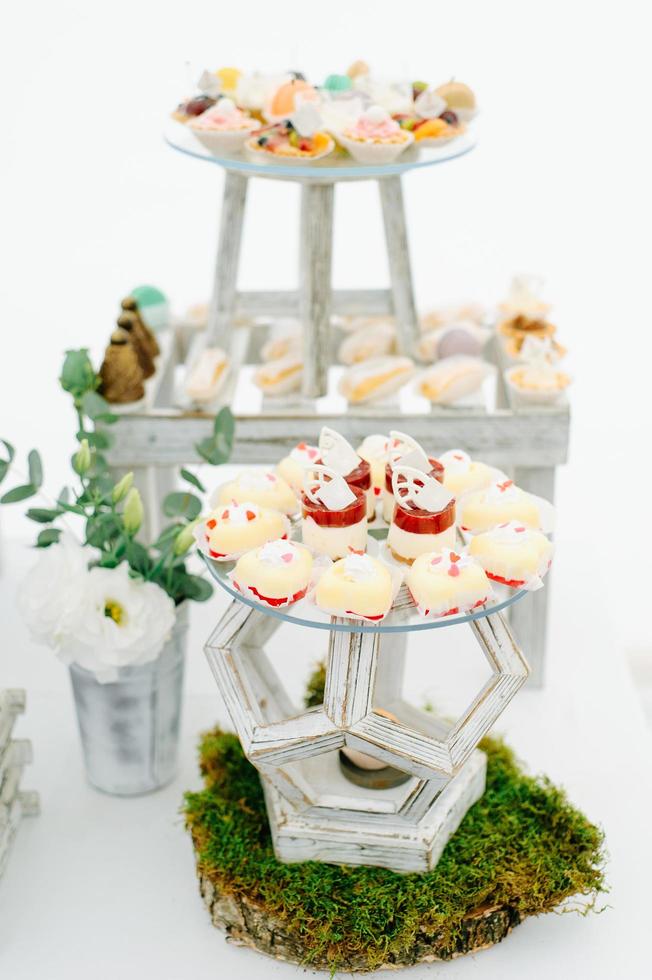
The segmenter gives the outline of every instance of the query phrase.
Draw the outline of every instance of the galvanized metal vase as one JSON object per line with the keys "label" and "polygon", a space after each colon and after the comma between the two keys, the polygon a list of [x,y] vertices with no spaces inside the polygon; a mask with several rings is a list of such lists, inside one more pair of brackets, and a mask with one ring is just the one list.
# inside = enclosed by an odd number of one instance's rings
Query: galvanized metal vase
{"label": "galvanized metal vase", "polygon": [[76,665],[69,667],[86,770],[89,781],[97,789],[112,795],[133,796],[155,791],[168,783],[175,776],[180,725],[188,610],[185,602],[177,610],[176,622],[169,640],[156,660],[141,666],[119,668],[119,678],[114,682],[101,684],[92,673]]}

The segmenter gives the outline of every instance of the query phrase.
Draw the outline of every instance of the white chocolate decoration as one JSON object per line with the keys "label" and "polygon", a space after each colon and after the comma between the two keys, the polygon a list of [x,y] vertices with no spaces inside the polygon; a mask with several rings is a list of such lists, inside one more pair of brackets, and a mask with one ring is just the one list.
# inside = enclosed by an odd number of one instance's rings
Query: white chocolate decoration
{"label": "white chocolate decoration", "polygon": [[323,573],[316,587],[315,601],[320,608],[335,615],[353,615],[372,620],[381,620],[390,609],[392,601],[392,577],[387,567],[379,561],[366,554],[350,554],[338,561]]}
{"label": "white chocolate decoration", "polygon": [[446,549],[436,552],[422,553],[414,562],[406,574],[406,583],[420,613],[425,616],[439,616],[461,614],[468,612],[484,604],[492,595],[491,585],[481,565],[465,554]]}
{"label": "white chocolate decoration", "polygon": [[515,317],[520,316],[534,320],[545,317],[551,309],[551,305],[543,300],[542,295],[545,281],[540,276],[525,274],[521,274],[513,277],[507,297],[500,305],[502,312],[509,317]]}
{"label": "white chocolate decoration", "polygon": [[463,530],[468,530],[475,533],[488,530],[500,524],[516,520],[533,529],[540,529],[541,517],[537,501],[529,494],[519,488],[510,479],[489,485],[484,489],[469,493],[460,502],[459,523]]}
{"label": "white chocolate decoration", "polygon": [[469,547],[470,553],[483,567],[490,578],[515,588],[525,588],[531,590],[541,587],[543,577],[552,563],[553,545],[542,532],[525,526],[521,521],[511,521],[474,536]]}
{"label": "white chocolate decoration", "polygon": [[432,90],[425,90],[418,95],[414,104],[414,108],[417,116],[423,119],[430,119],[438,117],[446,110],[447,106],[446,100]]}
{"label": "white chocolate decoration", "polygon": [[241,502],[250,501],[279,511],[288,515],[296,513],[298,509],[296,496],[289,485],[282,477],[270,472],[253,471],[240,473],[234,480],[229,481],[218,487],[210,502],[212,507],[219,503]]}
{"label": "white chocolate decoration", "polygon": [[333,511],[339,511],[344,509],[354,502],[356,496],[343,477],[327,466],[321,465],[314,465],[307,470],[304,479],[304,494],[314,503],[323,505],[327,509]]}
{"label": "white chocolate decoration", "polygon": [[360,458],[348,441],[339,433],[325,425],[321,430],[319,438],[319,451],[323,465],[341,476],[345,477],[360,465]]}
{"label": "white chocolate decoration", "polygon": [[397,430],[390,430],[390,440],[388,450],[389,463],[394,467],[400,460],[402,464],[419,470],[424,473],[429,473],[431,466],[427,454],[416,440],[409,435]]}
{"label": "white chocolate decoration", "polygon": [[453,495],[433,477],[413,467],[407,466],[401,461],[392,470],[392,488],[395,500],[404,508],[416,508],[435,514],[444,510],[453,499]]}

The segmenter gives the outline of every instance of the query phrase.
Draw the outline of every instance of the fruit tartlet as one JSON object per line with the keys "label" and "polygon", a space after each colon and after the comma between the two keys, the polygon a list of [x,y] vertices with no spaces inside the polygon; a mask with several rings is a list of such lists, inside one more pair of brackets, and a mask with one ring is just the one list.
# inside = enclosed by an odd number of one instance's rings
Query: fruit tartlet
{"label": "fruit tartlet", "polygon": [[414,134],[403,129],[381,106],[373,105],[364,111],[354,124],[337,134],[338,140],[357,162],[364,164],[380,165],[393,162],[409,146],[414,142]]}
{"label": "fruit tartlet", "polygon": [[369,463],[371,470],[371,476],[374,498],[381,497],[385,481],[385,469],[387,458],[389,441],[388,437],[382,434],[371,434],[364,439],[357,449],[358,455]]}
{"label": "fruit tartlet", "polygon": [[393,468],[400,463],[410,466],[424,473],[428,474],[440,483],[444,483],[444,467],[440,461],[433,457],[429,457],[417,441],[410,436],[396,430],[391,430],[387,451],[387,460],[384,470],[382,501],[382,516],[387,523],[391,523],[395,502],[392,483],[393,473]]}
{"label": "fruit tartlet", "polygon": [[296,602],[305,597],[310,584],[313,564],[313,558],[309,550],[301,545],[284,539],[276,539],[246,553],[239,558],[231,576],[234,587],[244,595],[248,595],[273,608],[280,608]]}
{"label": "fruit tartlet", "polygon": [[316,588],[315,601],[319,608],[334,615],[361,618],[374,622],[382,620],[390,610],[393,599],[393,583],[391,574],[386,565],[366,554],[351,553],[333,564],[321,575]]}
{"label": "fruit tartlet", "polygon": [[436,479],[413,467],[400,463],[393,468],[392,485],[395,504],[387,539],[387,545],[393,557],[399,561],[410,564],[421,554],[453,547],[455,543],[455,499]]}
{"label": "fruit tartlet", "polygon": [[486,488],[467,494],[460,502],[459,522],[462,530],[477,533],[489,530],[501,524],[516,520],[530,528],[539,530],[541,526],[541,517],[539,505],[536,499],[515,485],[511,479],[499,482],[495,482]]}
{"label": "fruit tartlet", "polygon": [[354,551],[365,552],[367,536],[367,500],[365,492],[357,487],[350,487],[340,475],[324,466],[313,466],[306,476],[302,498],[302,541],[316,553],[326,555],[334,560],[344,557]]}
{"label": "fruit tartlet", "polygon": [[308,135],[302,135],[291,120],[285,119],[284,121],[264,129],[257,135],[248,139],[245,145],[252,156],[259,158],[267,158],[289,163],[311,162],[321,159],[331,153],[334,147],[334,141],[327,133],[318,130]]}
{"label": "fruit tartlet", "polygon": [[214,496],[215,500],[211,500],[211,506],[233,502],[237,503],[252,502],[264,507],[268,507],[287,515],[296,514],[298,509],[296,496],[291,488],[283,478],[274,473],[268,471],[264,472],[242,472],[232,480],[225,483],[218,487]]}
{"label": "fruit tartlet", "polygon": [[453,79],[435,89],[433,93],[444,101],[447,109],[453,112],[462,122],[468,122],[477,114],[477,104],[476,97],[472,89],[466,84]]}
{"label": "fruit tartlet", "polygon": [[482,606],[492,597],[491,585],[483,567],[466,554],[461,554],[449,549],[421,554],[411,566],[406,575],[406,584],[420,614],[424,616],[439,617],[464,614]]}
{"label": "fruit tartlet", "polygon": [[455,112],[447,106],[446,101],[433,91],[425,90],[415,98],[414,113],[396,116],[396,120],[404,130],[412,132],[416,143],[423,146],[432,146],[441,145],[462,134],[466,127]]}
{"label": "fruit tartlet", "polygon": [[251,502],[243,502],[217,507],[206,520],[195,529],[195,536],[201,551],[214,559],[221,561],[235,560],[248,551],[272,540],[288,537],[289,523],[286,517],[278,511],[263,507]]}
{"label": "fruit tartlet", "polygon": [[367,514],[369,521],[375,517],[375,496],[372,483],[370,463],[359,455],[342,435],[334,430],[324,426],[320,433],[318,449],[321,463],[342,477],[351,488],[358,488],[364,492],[367,502]]}
{"label": "fruit tartlet", "polygon": [[507,385],[516,395],[518,400],[524,403],[537,404],[554,404],[560,397],[571,382],[570,376],[553,364],[540,363],[520,364],[506,370],[504,375]]}
{"label": "fruit tartlet", "polygon": [[216,98],[205,93],[199,93],[179,104],[172,114],[172,118],[182,123],[186,123],[198,117],[216,104],[217,100]]}
{"label": "fruit tartlet", "polygon": [[491,468],[482,462],[472,459],[467,453],[460,449],[453,449],[437,457],[444,468],[443,484],[458,500],[464,493],[483,489],[495,481]]}
{"label": "fruit tartlet", "polygon": [[289,454],[281,459],[276,468],[277,474],[290,485],[296,494],[300,495],[302,490],[306,471],[312,466],[320,462],[320,452],[318,447],[301,442],[291,450]]}
{"label": "fruit tartlet", "polygon": [[187,125],[199,141],[212,153],[235,152],[241,149],[247,139],[261,126],[260,122],[245,112],[239,109],[230,98],[220,98],[215,104],[200,115],[188,120]]}
{"label": "fruit tartlet", "polygon": [[482,566],[490,579],[514,588],[536,589],[542,585],[542,579],[550,567],[553,551],[553,544],[542,532],[528,527],[518,521],[510,521],[473,537],[469,546],[469,552]]}
{"label": "fruit tartlet", "polygon": [[358,404],[377,399],[385,398],[397,391],[412,377],[414,370],[414,363],[410,358],[402,356],[386,356],[370,359],[352,366],[343,373],[338,386],[339,391],[351,404]]}

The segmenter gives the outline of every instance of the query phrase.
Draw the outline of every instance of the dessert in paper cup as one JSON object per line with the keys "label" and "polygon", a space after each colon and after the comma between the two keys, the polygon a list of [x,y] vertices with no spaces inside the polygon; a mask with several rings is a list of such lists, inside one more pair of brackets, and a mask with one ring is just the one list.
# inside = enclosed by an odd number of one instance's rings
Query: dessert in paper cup
{"label": "dessert in paper cup", "polygon": [[407,434],[396,430],[391,430],[387,451],[387,461],[385,465],[382,498],[382,517],[387,523],[391,522],[394,510],[395,500],[393,489],[393,470],[399,463],[410,466],[432,477],[440,483],[444,483],[444,467],[440,461],[433,457],[429,457],[417,441]]}
{"label": "dessert in paper cup", "polygon": [[284,608],[304,598],[308,593],[312,584],[314,560],[309,549],[298,543],[281,538],[270,541],[242,555],[229,576],[235,589],[243,595],[253,599],[271,608]]}
{"label": "dessert in paper cup", "polygon": [[238,108],[230,98],[222,98],[200,115],[188,120],[187,125],[197,140],[214,154],[238,152],[250,136],[261,127],[260,122]]}
{"label": "dessert in paper cup", "polygon": [[387,547],[395,560],[410,564],[423,553],[454,547],[456,534],[455,523],[456,510],[454,498],[436,479],[416,468],[400,462],[393,469],[392,486],[395,505],[387,539]]}
{"label": "dessert in paper cup", "polygon": [[301,499],[302,517],[301,530],[303,543],[317,554],[325,555],[334,560],[345,557],[353,551],[365,552],[367,540],[367,498],[365,492],[356,486],[350,487],[344,478],[334,471],[322,465],[316,465],[307,470]]}
{"label": "dessert in paper cup", "polygon": [[413,134],[402,129],[383,107],[375,105],[365,110],[355,123],[337,134],[338,141],[358,163],[372,165],[380,165],[392,163],[414,142]]}
{"label": "dessert in paper cup", "polygon": [[481,565],[466,553],[447,548],[436,552],[426,552],[416,558],[406,574],[406,584],[420,615],[429,618],[437,618],[468,613],[485,605],[494,595],[487,575]]}
{"label": "dessert in paper cup", "polygon": [[226,482],[217,487],[209,501],[210,506],[217,507],[222,504],[251,502],[263,507],[269,508],[289,516],[298,512],[297,498],[291,488],[283,478],[277,474],[270,471],[243,471],[232,480]]}
{"label": "dessert in paper cup", "polygon": [[527,527],[519,521],[511,521],[499,525],[492,529],[474,536],[469,544],[469,552],[482,566],[490,579],[516,589],[535,590],[543,586],[542,580],[550,567],[553,553],[553,543],[540,531]]}
{"label": "dessert in paper cup", "polygon": [[252,501],[219,506],[210,513],[207,519],[197,525],[193,531],[199,550],[205,555],[216,561],[225,562],[235,561],[246,552],[275,539],[288,537],[290,525],[286,516],[275,510],[260,506]]}
{"label": "dessert in paper cup", "polygon": [[321,610],[336,616],[352,618],[374,623],[382,621],[390,610],[403,578],[398,569],[392,569],[377,559],[367,554],[355,552],[351,553],[335,562],[321,576],[315,590],[315,603]]}
{"label": "dessert in paper cup", "polygon": [[542,526],[542,511],[540,500],[515,485],[512,480],[506,480],[494,483],[483,489],[465,494],[460,503],[459,523],[462,530],[474,534],[489,530],[501,524],[515,520],[532,529],[540,530]]}
{"label": "dessert in paper cup", "polygon": [[329,427],[324,426],[320,432],[319,443],[319,462],[345,479],[348,486],[352,488],[356,487],[364,492],[367,500],[367,518],[372,521],[375,516],[375,496],[372,481],[371,464],[359,455],[342,435]]}
{"label": "dessert in paper cup", "polygon": [[335,145],[332,137],[322,130],[322,118],[316,106],[311,103],[305,103],[288,117],[277,123],[260,131],[257,135],[247,140],[245,146],[250,156],[255,159],[266,159],[285,164],[302,164],[314,162],[325,157],[333,151]]}

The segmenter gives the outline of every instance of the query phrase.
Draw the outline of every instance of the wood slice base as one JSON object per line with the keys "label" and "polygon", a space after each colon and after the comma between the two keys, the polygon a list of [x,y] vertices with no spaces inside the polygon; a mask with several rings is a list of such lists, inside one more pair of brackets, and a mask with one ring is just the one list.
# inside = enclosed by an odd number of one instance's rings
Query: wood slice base
{"label": "wood slice base", "polygon": [[215,730],[204,735],[199,754],[206,789],[186,795],[185,816],[194,843],[201,894],[213,921],[232,941],[268,955],[314,969],[359,972],[448,959],[497,944],[526,917],[554,910],[573,895],[573,910],[591,909],[604,884],[603,834],[548,781],[526,776],[507,747],[489,738],[480,744],[488,759],[486,793],[470,810],[448,843],[435,869],[424,873],[398,874],[385,868],[340,866],[311,861],[285,865],[274,856],[265,803],[257,771],[245,758],[236,736]]}

